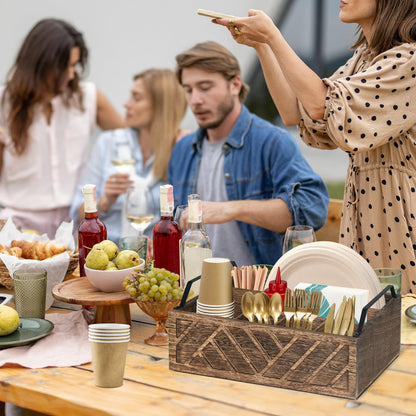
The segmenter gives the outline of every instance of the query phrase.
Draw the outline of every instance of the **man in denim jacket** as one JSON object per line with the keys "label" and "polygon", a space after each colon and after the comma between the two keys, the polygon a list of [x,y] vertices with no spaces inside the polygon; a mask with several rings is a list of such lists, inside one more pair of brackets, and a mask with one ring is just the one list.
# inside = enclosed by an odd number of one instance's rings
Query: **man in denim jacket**
{"label": "man in denim jacket", "polygon": [[[282,253],[282,242],[286,228],[294,224],[307,224],[319,229],[326,221],[329,198],[325,183],[311,168],[302,155],[295,141],[288,132],[254,115],[242,104],[249,88],[241,79],[238,61],[227,49],[214,42],[203,42],[177,56],[177,76],[185,91],[188,103],[196,118],[200,128],[195,132],[184,137],[177,142],[172,153],[168,169],[168,180],[174,187],[175,206],[187,204],[188,194],[199,193],[202,201],[203,219],[212,242],[213,256],[226,257],[236,262],[238,266],[254,264],[274,264]],[[187,228],[187,211],[183,212],[180,220],[182,228]]]}

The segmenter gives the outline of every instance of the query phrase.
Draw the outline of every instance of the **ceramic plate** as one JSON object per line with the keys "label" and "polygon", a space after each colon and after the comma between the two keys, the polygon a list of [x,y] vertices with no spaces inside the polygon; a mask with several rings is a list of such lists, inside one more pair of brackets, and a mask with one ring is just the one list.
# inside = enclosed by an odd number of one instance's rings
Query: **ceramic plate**
{"label": "ceramic plate", "polygon": [[52,331],[54,327],[53,323],[49,321],[44,319],[34,318],[20,318],[21,326],[13,333],[9,335],[5,336],[0,336],[0,349],[5,348],[26,345],[37,340],[46,336]]}
{"label": "ceramic plate", "polygon": [[408,307],[405,312],[405,314],[411,322],[416,324],[416,305],[414,305],[409,307]]}
{"label": "ceramic plate", "polygon": [[[266,282],[265,287],[267,287],[269,280],[273,280],[276,275],[278,266],[280,267],[282,278],[288,282],[288,287],[292,289],[300,282],[365,289],[369,290],[369,300],[376,296],[382,289],[381,285],[374,270],[360,255],[353,250],[341,244],[327,241],[304,244],[293,249],[284,254],[275,264]],[[378,308],[382,308],[385,304],[384,297],[375,303],[373,307]]]}

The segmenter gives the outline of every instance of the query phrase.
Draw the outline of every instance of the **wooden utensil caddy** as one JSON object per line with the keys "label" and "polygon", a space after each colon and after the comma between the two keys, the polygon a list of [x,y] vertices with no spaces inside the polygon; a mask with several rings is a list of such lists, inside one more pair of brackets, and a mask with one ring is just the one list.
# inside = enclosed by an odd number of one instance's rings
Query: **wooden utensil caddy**
{"label": "wooden utensil caddy", "polygon": [[376,297],[385,296],[387,304],[381,309],[368,309],[366,325],[363,316],[361,325],[357,325],[354,337],[327,334],[323,332],[323,319],[317,318],[314,323],[314,331],[290,328],[278,325],[251,323],[241,314],[241,297],[246,290],[233,288],[233,293],[235,304],[235,319],[229,319],[196,314],[196,297],[182,307],[171,311],[167,323],[169,338],[169,367],[173,370],[271,386],[341,397],[355,400],[370,385],[399,354],[400,348],[400,324],[401,298],[391,294],[386,294],[387,288]]}

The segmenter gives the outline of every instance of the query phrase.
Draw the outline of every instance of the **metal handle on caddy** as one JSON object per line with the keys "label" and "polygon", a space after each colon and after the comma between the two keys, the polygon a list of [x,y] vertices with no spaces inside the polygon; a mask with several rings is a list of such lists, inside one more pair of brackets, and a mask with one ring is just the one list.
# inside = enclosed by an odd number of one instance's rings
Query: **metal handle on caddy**
{"label": "metal handle on caddy", "polygon": [[397,298],[398,297],[396,293],[393,285],[388,285],[370,301],[367,305],[363,307],[361,314],[360,321],[357,330],[354,334],[354,337],[357,337],[362,333],[364,326],[367,314],[368,309],[383,296],[390,290],[393,298]]}
{"label": "metal handle on caddy", "polygon": [[192,279],[187,283],[184,291],[182,297],[180,304],[176,307],[175,308],[175,309],[179,309],[183,307],[186,303],[186,301],[190,292],[192,285],[192,284],[201,278],[201,275],[198,276]]}

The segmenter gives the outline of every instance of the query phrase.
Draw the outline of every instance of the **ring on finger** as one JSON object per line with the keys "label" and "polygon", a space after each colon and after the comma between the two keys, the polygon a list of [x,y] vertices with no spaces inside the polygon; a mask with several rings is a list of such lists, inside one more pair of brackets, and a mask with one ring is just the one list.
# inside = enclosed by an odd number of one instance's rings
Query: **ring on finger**
{"label": "ring on finger", "polygon": [[237,26],[234,26],[234,32],[238,35],[242,34],[242,33]]}
{"label": "ring on finger", "polygon": [[228,26],[229,24],[229,26],[233,26],[234,24],[234,18],[229,18]]}

